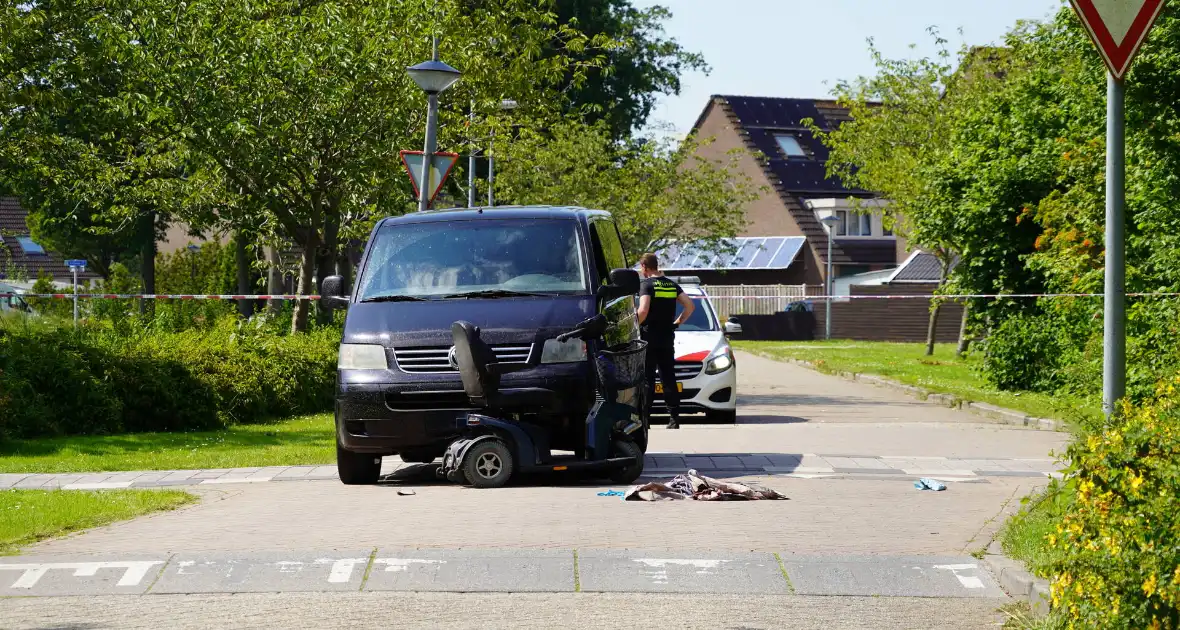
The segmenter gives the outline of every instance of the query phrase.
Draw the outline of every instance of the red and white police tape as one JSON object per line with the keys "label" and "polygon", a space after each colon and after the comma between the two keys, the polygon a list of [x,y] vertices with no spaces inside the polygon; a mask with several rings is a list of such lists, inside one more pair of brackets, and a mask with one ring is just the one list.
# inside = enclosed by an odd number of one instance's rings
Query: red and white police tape
{"label": "red and white police tape", "polygon": [[[937,298],[947,300],[980,299],[1078,298],[1104,297],[1103,293],[1058,293],[1054,294],[951,294],[941,295],[919,294],[878,295],[750,296],[709,296],[716,299],[813,301],[827,300],[896,299],[926,299]],[[322,295],[207,295],[185,294],[89,294],[55,293],[51,294],[13,293],[0,293],[0,297],[18,296],[25,298],[54,299],[123,299],[188,300],[266,300],[281,301],[304,300],[322,300]],[[1180,297],[1180,292],[1139,292],[1125,294],[1126,297]]]}
{"label": "red and white police tape", "polygon": [[39,294],[26,293],[22,294],[6,293],[0,293],[0,297],[18,296],[24,298],[53,299],[116,299],[191,300],[266,300],[279,301],[302,300],[320,300],[322,296],[316,295],[211,295],[177,294],[80,294],[65,293]]}

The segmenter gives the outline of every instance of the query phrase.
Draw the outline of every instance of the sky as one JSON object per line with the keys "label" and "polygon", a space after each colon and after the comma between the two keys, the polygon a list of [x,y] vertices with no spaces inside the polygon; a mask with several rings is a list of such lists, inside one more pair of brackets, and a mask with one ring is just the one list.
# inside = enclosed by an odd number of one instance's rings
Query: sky
{"label": "sky", "polygon": [[687,50],[702,53],[712,70],[709,74],[693,73],[682,77],[682,94],[663,98],[653,113],[648,127],[671,123],[677,136],[687,133],[713,94],[814,98],[828,97],[836,82],[874,73],[866,39],[871,38],[888,58],[929,56],[938,51],[926,29],[937,26],[953,51],[964,45],[998,44],[1019,19],[1045,19],[1063,5],[1063,0],[633,0],[634,6],[645,7],[657,4],[670,8],[674,16],[666,25],[666,35],[679,41]]}

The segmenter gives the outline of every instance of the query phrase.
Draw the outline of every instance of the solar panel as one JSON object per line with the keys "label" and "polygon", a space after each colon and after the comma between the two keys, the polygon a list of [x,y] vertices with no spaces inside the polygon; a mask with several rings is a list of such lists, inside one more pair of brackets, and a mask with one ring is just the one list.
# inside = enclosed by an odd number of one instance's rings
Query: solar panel
{"label": "solar panel", "polygon": [[681,245],[672,245],[657,254],[662,261],[669,261],[661,265],[662,269],[678,271],[754,269],[786,269],[792,265],[806,242],[806,237],[743,237],[723,241],[721,246],[729,251],[719,254],[700,243],[688,243]]}
{"label": "solar panel", "polygon": [[779,249],[785,239],[782,237],[768,238],[751,263],[748,268],[767,268],[768,264]]}
{"label": "solar panel", "polygon": [[731,268],[747,268],[753,261],[756,255],[760,250],[759,248],[766,239],[764,238],[741,238],[742,244],[740,249],[731,262]]}
{"label": "solar panel", "polygon": [[791,237],[786,239],[778,252],[767,265],[768,268],[783,269],[787,268],[792,264],[802,248],[806,240],[805,237]]}

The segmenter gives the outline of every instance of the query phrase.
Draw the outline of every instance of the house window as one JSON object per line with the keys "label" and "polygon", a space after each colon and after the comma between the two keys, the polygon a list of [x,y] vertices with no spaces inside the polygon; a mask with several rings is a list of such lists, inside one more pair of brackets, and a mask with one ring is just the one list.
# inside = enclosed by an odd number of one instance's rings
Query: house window
{"label": "house window", "polygon": [[893,232],[891,228],[885,226],[884,221],[883,224],[883,235],[887,237],[892,236],[893,236]]}
{"label": "house window", "polygon": [[843,210],[837,210],[836,214],[838,221],[836,225],[836,236],[847,236],[848,220],[848,212]]}
{"label": "house window", "polygon": [[789,157],[808,157],[806,153],[796,137],[789,135],[776,135],[775,137],[782,152]]}
{"label": "house window", "polygon": [[861,228],[860,233],[861,236],[872,236],[872,215],[868,214],[861,214],[860,217]]}
{"label": "house window", "polygon": [[17,236],[16,239],[22,250],[27,254],[45,254],[44,248],[34,241],[28,236]]}

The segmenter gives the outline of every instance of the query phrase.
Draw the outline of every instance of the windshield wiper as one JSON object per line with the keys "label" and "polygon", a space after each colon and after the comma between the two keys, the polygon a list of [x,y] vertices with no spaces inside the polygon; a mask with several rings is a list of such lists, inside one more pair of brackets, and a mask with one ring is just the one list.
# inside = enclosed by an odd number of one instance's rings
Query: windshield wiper
{"label": "windshield wiper", "polygon": [[440,297],[447,299],[496,298],[521,297],[548,297],[548,294],[495,289],[491,290],[486,290],[449,294]]}
{"label": "windshield wiper", "polygon": [[387,302],[410,302],[427,301],[425,298],[406,295],[384,295],[361,299],[361,303]]}

